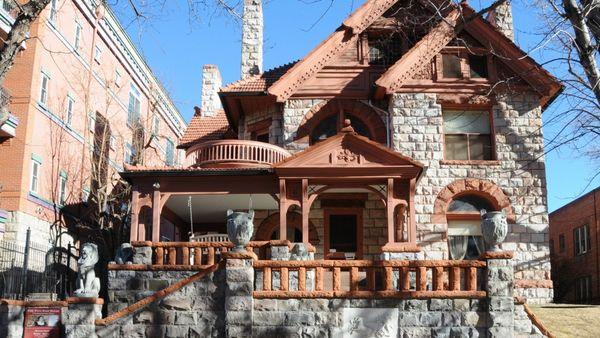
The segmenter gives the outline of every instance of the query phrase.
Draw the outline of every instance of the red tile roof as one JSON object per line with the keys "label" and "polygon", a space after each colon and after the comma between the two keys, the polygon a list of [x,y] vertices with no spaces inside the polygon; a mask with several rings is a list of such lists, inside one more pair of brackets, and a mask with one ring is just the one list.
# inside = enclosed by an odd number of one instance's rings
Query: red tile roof
{"label": "red tile roof", "polygon": [[291,68],[299,61],[295,61],[269,70],[259,75],[256,75],[243,80],[236,81],[222,88],[221,87],[221,92],[266,92],[268,88],[286,73]]}
{"label": "red tile roof", "polygon": [[178,148],[187,148],[193,144],[200,142],[227,138],[233,136],[229,134],[231,132],[229,124],[224,110],[218,110],[214,116],[210,117],[206,116],[202,116],[199,108],[195,107],[196,111],[188,126],[186,131],[180,141]]}

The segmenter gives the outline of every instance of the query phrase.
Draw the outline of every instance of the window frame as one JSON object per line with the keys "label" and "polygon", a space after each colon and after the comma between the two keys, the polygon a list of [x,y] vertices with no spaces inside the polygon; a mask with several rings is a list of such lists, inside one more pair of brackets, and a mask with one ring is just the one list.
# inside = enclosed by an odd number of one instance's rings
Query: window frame
{"label": "window frame", "polygon": [[55,24],[58,14],[58,4],[59,0],[51,0],[49,11],[50,9],[49,18],[49,22]]}
{"label": "window frame", "polygon": [[[132,83],[130,88],[129,95],[129,99],[127,109],[127,125],[131,128],[140,120],[142,107],[141,106],[142,101],[141,100],[141,93],[139,89]],[[137,111],[132,111],[132,100],[137,100]],[[133,110],[136,107],[134,101]]]}
{"label": "window frame", "polygon": [[30,175],[30,181],[29,192],[35,194],[39,193],[39,184],[42,162],[41,158],[37,155],[36,154],[32,154],[31,158],[32,164],[31,162]]}
{"label": "window frame", "polygon": [[60,206],[65,205],[66,200],[67,196],[67,188],[68,178],[65,172],[61,171],[59,174],[58,191],[57,199]]}
{"label": "window frame", "polygon": [[559,234],[559,253],[561,253],[565,252],[566,248],[566,242],[565,235],[563,234]]}
{"label": "window frame", "polygon": [[175,145],[173,141],[169,138],[166,139],[165,148],[165,165],[170,166],[174,166],[175,164]]}
{"label": "window frame", "polygon": [[42,71],[41,74],[40,88],[39,97],[39,101],[43,106],[47,106],[48,105],[50,84],[51,77],[44,71]]}
{"label": "window frame", "polygon": [[103,51],[101,47],[99,45],[95,45],[94,50],[94,61],[98,64],[102,63],[101,62],[102,55]]}
{"label": "window frame", "polygon": [[[478,47],[469,47],[469,48],[457,46],[447,46],[435,57],[435,81],[438,82],[492,82],[496,77],[496,73],[492,56],[489,51],[484,48]],[[460,65],[462,76],[459,78],[444,77],[443,56],[445,54],[450,54],[457,55],[460,59]],[[487,77],[471,77],[471,68],[469,60],[470,55],[486,57]]]}
{"label": "window frame", "polygon": [[115,69],[115,85],[120,88],[121,86],[122,75],[119,69]]}
{"label": "window frame", "polygon": [[[467,106],[463,105],[444,105],[442,108],[442,126],[444,162],[451,163],[455,162],[478,163],[494,163],[498,161],[497,158],[496,136],[494,124],[493,111],[491,107],[487,105],[482,106],[474,105]],[[473,135],[478,136],[487,134],[467,133],[446,133],[444,124],[443,115],[444,111],[458,111],[483,112],[487,112],[490,131],[489,135],[490,139],[490,146],[491,150],[490,155],[490,159],[471,159],[469,136]],[[467,159],[463,160],[457,159],[449,159],[446,149],[446,143],[447,145],[446,136],[448,135],[467,135]]]}
{"label": "window frame", "polygon": [[72,95],[68,94],[66,99],[67,105],[66,103],[65,119],[65,123],[69,126],[73,125],[72,124],[73,115],[74,111],[75,101]]}
{"label": "window frame", "polygon": [[[574,256],[581,256],[589,253],[591,249],[590,244],[589,225],[585,224],[580,226],[573,229],[573,234]],[[584,238],[582,240],[582,234]]]}
{"label": "window frame", "polygon": [[580,303],[587,302],[592,299],[591,276],[583,276],[576,278],[574,282],[575,295],[575,301]]}
{"label": "window frame", "polygon": [[75,26],[76,24],[75,31],[75,37],[73,45],[73,48],[75,52],[79,53],[81,46],[81,39],[83,31],[83,27],[79,21],[75,21]]}

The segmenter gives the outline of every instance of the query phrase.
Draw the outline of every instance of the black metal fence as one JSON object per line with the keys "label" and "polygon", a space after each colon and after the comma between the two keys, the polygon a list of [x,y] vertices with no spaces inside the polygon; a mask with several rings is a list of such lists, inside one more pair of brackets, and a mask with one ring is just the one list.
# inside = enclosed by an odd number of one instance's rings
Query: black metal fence
{"label": "black metal fence", "polygon": [[70,244],[66,247],[55,247],[48,245],[41,245],[30,241],[30,230],[28,230],[25,245],[21,245],[10,241],[0,241],[0,298],[23,300],[33,294],[44,294],[53,298],[64,299],[72,292],[76,275],[77,249]]}

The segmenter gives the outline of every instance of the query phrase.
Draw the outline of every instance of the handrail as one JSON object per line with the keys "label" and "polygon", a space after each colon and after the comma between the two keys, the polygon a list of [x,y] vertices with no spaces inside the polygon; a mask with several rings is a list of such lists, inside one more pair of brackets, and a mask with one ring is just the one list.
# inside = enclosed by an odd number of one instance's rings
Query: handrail
{"label": "handrail", "polygon": [[[262,283],[258,282],[254,297],[261,298],[381,298],[481,298],[487,295],[478,282],[478,272],[487,266],[485,261],[420,260],[411,261],[407,260],[375,261],[364,260],[348,261],[324,260],[302,261],[254,261],[255,275],[262,279]],[[290,284],[291,275],[298,283]],[[273,282],[273,278],[278,279],[279,283]],[[309,273],[315,277],[308,278]]]}
{"label": "handrail", "polygon": [[196,154],[196,165],[203,167],[222,167],[251,166],[268,167],[292,155],[288,151],[278,146],[263,142],[247,140],[231,140],[215,140],[199,143],[191,147],[187,151],[187,155],[194,153]]}

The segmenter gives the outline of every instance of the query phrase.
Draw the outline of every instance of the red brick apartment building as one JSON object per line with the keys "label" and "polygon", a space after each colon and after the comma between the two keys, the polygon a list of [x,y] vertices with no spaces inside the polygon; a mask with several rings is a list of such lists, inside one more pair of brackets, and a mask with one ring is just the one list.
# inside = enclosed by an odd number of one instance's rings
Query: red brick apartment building
{"label": "red brick apartment building", "polygon": [[596,303],[600,298],[600,259],[598,243],[599,230],[598,215],[600,211],[600,187],[550,213],[550,242],[552,273],[556,302],[569,302]]}

